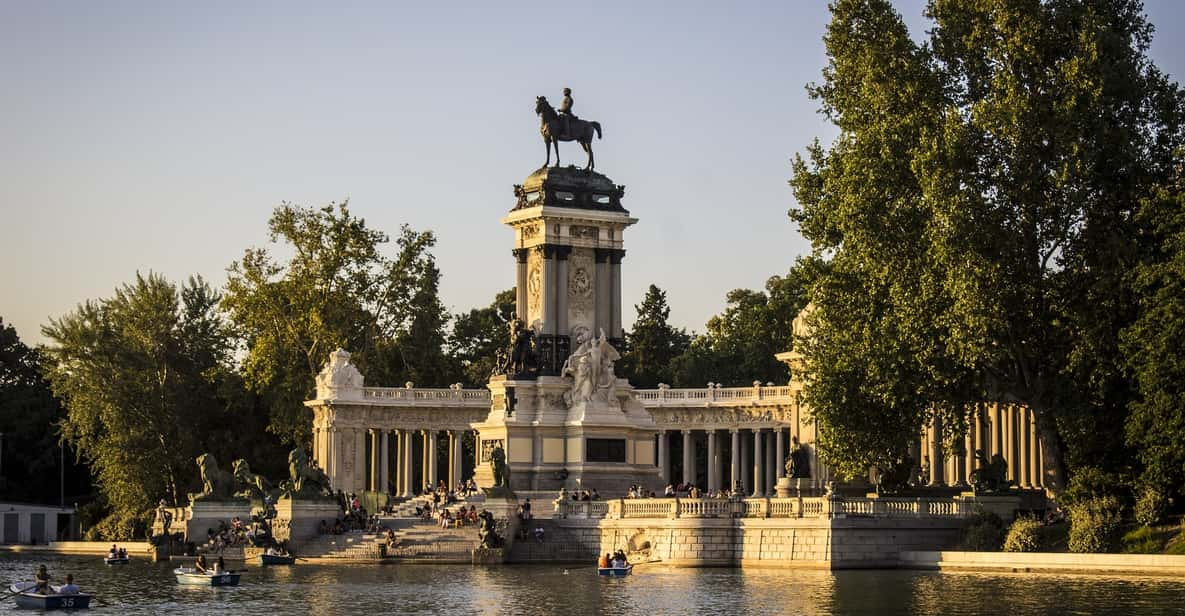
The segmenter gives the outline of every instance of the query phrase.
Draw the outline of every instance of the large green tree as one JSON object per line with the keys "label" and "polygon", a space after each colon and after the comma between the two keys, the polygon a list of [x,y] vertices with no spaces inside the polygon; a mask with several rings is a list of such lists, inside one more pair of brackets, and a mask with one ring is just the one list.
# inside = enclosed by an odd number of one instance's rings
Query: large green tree
{"label": "large green tree", "polygon": [[692,337],[683,329],[673,327],[669,322],[670,309],[664,291],[652,283],[640,304],[635,305],[637,317],[631,330],[626,336],[626,350],[621,361],[622,372],[636,388],[654,388],[660,383],[672,383],[674,374],[672,363],[674,359],[687,351]]}
{"label": "large green tree", "polygon": [[399,251],[392,259],[381,251],[390,238],[350,213],[346,203],[316,209],[282,203],[273,213],[268,223],[270,238],[290,258],[277,260],[266,248],[249,248],[241,260],[231,264],[224,304],[247,349],[242,371],[248,385],[263,396],[270,410],[270,430],[288,443],[307,444],[311,436],[311,413],[303,404],[313,393],[315,377],[333,350],[341,347],[356,354],[353,359],[370,382],[399,383],[410,380],[422,385],[444,385],[457,375],[445,353],[443,327],[449,317],[438,297],[439,272],[430,251],[436,240],[431,232],[417,232],[403,226],[396,242]]}
{"label": "large green tree", "polygon": [[792,321],[807,303],[809,285],[814,275],[814,262],[803,261],[794,265],[786,276],[774,276],[767,280],[764,290],[736,289],[728,293],[726,310],[708,321],[705,333],[694,337],[686,352],[674,359],[672,367],[674,384],[681,387],[702,387],[709,382],[733,386],[750,386],[754,381],[784,383],[789,379],[788,367],[774,356],[792,348]]}
{"label": "large green tree", "polygon": [[493,373],[498,353],[510,344],[509,324],[515,317],[516,301],[515,288],[498,292],[489,306],[476,308],[455,317],[449,341],[453,356],[462,370],[462,383],[470,387],[483,387]]}
{"label": "large green tree", "polygon": [[[1132,215],[1137,205],[1172,167],[1172,150],[1179,142],[1180,95],[1145,57],[1150,32],[1137,1],[930,1],[926,14],[934,22],[925,45],[913,42],[900,17],[885,0],[839,0],[825,39],[829,60],[821,83],[809,89],[841,133],[828,149],[815,144],[796,164],[792,183],[800,206],[791,212],[819,255],[831,258],[834,273],[847,281],[828,285],[820,297],[815,329],[860,328],[883,348],[847,378],[886,377],[878,366],[898,366],[905,382],[918,384],[881,399],[879,413],[905,412],[911,420],[894,423],[904,430],[936,411],[944,415],[948,439],[956,441],[965,424],[961,413],[978,401],[1001,398],[1025,404],[1035,412],[1055,490],[1063,482],[1065,442],[1062,430],[1092,415],[1122,413],[1123,381],[1116,367],[1118,333],[1131,311],[1122,273],[1136,254]],[[826,419],[867,410],[859,405],[841,409],[842,398],[822,396],[813,382],[807,395],[836,441],[868,438],[867,430],[851,434]],[[807,350],[814,383],[843,378],[825,360],[827,354]],[[879,309],[860,321],[839,313],[863,299]],[[831,450],[834,463],[846,454]]]}
{"label": "large green tree", "polygon": [[112,297],[83,303],[73,311],[49,323],[41,331],[52,342],[46,349],[45,373],[55,393],[68,411],[61,424],[61,434],[89,465],[115,519],[142,519],[160,497],[181,504],[187,491],[197,486],[196,455],[210,451],[225,466],[236,455],[253,451],[261,434],[244,428],[250,424],[251,405],[232,369],[230,334],[218,311],[219,294],[201,279],[191,278],[180,288],[154,273],[118,288]]}
{"label": "large green tree", "polygon": [[1132,278],[1140,300],[1138,318],[1123,334],[1124,356],[1134,375],[1139,395],[1132,403],[1126,429],[1127,441],[1136,449],[1143,468],[1143,479],[1148,486],[1164,493],[1182,492],[1185,488],[1185,433],[1185,317],[1185,180],[1178,176],[1173,184],[1158,191],[1141,210],[1140,218],[1148,224],[1152,249],[1145,262],[1133,269]]}
{"label": "large green tree", "polygon": [[62,463],[65,462],[65,495],[69,497],[90,496],[89,476],[85,465],[75,465],[73,453],[66,455],[60,450],[60,424],[64,411],[40,372],[42,356],[38,350],[29,347],[21,341],[14,327],[0,319],[0,436],[0,500],[48,503],[57,504],[61,496]]}

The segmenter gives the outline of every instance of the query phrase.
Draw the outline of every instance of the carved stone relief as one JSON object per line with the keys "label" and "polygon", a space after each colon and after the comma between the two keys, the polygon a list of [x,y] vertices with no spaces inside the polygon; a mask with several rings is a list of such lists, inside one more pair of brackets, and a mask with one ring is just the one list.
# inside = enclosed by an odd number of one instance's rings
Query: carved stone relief
{"label": "carved stone relief", "polygon": [[532,239],[539,234],[540,227],[537,225],[529,225],[521,227],[521,231],[522,239],[527,240]]}
{"label": "carved stone relief", "polygon": [[569,233],[573,239],[584,239],[597,240],[599,235],[599,228],[595,226],[573,225],[569,229]]}
{"label": "carved stone relief", "polygon": [[569,325],[574,330],[581,327],[590,331],[593,325],[595,306],[595,268],[591,251],[586,250],[574,250],[569,258],[568,294],[569,314]]}
{"label": "carved stone relief", "polygon": [[528,306],[529,314],[533,320],[542,314],[542,296],[543,286],[542,265],[538,259],[533,259],[529,266],[527,284]]}

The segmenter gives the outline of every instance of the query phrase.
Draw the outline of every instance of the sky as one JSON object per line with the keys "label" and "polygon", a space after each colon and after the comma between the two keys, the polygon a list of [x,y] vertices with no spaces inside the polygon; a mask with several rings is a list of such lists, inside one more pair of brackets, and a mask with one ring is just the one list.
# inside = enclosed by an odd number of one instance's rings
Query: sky
{"label": "sky", "polygon": [[[663,3],[376,2],[372,3],[224,2],[41,2],[5,0],[0,8],[0,315],[28,343],[44,342],[39,327],[87,300],[107,296],[138,272],[156,271],[177,282],[194,273],[221,286],[228,266],[249,247],[266,246],[268,214],[283,201],[314,207],[349,198],[351,212],[394,237],[401,224],[436,232],[442,300],[454,313],[489,304],[498,291],[513,286],[512,231],[498,222],[514,204],[513,188],[543,163],[545,153],[533,107],[537,94],[558,102],[563,87],[572,87],[577,115],[602,123],[605,138],[594,143],[598,169],[626,188],[623,204],[640,222],[626,232],[623,292],[627,317],[652,282],[667,291],[673,324],[700,332],[732,288],[760,288],[769,276],[783,273],[810,248],[786,213],[795,203],[788,185],[791,158],[818,136],[825,144],[836,135],[804,92],[826,63],[821,39],[829,17],[824,1]],[[1145,8],[1157,30],[1150,56],[1176,80],[1185,72],[1185,1],[1149,0]],[[924,32],[923,0],[896,2],[916,38]],[[578,145],[561,144],[564,164],[585,162]]]}

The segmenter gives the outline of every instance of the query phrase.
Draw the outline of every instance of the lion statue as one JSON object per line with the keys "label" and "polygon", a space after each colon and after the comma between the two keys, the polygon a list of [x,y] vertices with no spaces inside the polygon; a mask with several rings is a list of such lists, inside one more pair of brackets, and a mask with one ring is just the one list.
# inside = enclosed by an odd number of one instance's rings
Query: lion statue
{"label": "lion statue", "polygon": [[220,469],[216,460],[212,454],[204,453],[196,458],[200,473],[203,488],[201,492],[188,494],[191,503],[201,500],[225,500],[233,498],[233,477],[228,473]]}
{"label": "lion statue", "polygon": [[270,488],[270,482],[262,476],[252,473],[248,462],[244,459],[240,459],[233,462],[233,475],[235,486],[240,490],[234,494],[245,499],[263,501]]}
{"label": "lion statue", "polygon": [[291,451],[288,458],[290,479],[281,484],[282,493],[290,498],[317,498],[331,495],[330,483],[328,478],[323,471],[315,466],[309,464],[307,455],[303,449],[298,447]]}

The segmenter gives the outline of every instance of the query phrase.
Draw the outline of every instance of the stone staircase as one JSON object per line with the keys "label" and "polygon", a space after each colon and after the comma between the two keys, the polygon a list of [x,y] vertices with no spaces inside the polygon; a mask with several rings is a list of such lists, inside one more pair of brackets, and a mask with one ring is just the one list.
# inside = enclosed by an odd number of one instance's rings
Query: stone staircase
{"label": "stone staircase", "polygon": [[459,528],[442,529],[436,522],[417,522],[395,530],[396,542],[393,548],[387,548],[386,557],[392,560],[430,560],[442,562],[470,562],[473,549],[479,546],[478,528],[475,523]]}
{"label": "stone staircase", "polygon": [[305,542],[300,545],[297,553],[299,557],[311,559],[350,560],[377,560],[382,558],[386,541],[384,534],[355,531],[337,535],[321,535]]}

